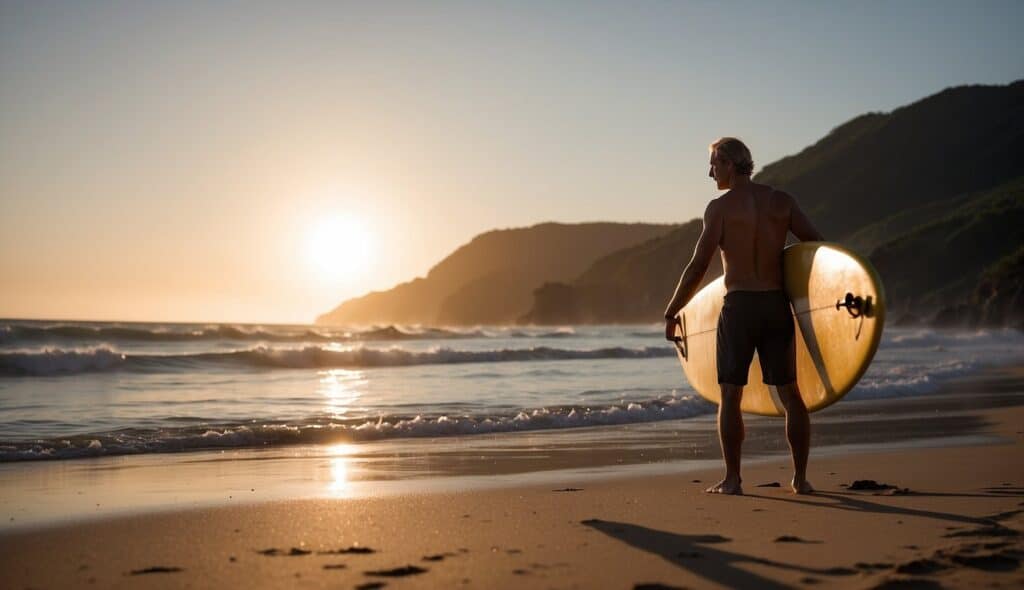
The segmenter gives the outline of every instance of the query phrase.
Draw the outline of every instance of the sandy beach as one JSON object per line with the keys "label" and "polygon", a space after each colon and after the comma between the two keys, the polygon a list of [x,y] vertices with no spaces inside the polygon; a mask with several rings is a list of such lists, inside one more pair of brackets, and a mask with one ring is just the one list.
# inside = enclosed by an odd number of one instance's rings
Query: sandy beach
{"label": "sandy beach", "polygon": [[[1024,584],[1022,529],[1024,516],[1024,406],[968,411],[985,435],[965,445],[930,444],[812,454],[811,474],[818,493],[799,497],[788,492],[789,462],[779,455],[745,466],[744,497],[712,496],[701,491],[719,477],[719,468],[671,474],[581,479],[572,475],[497,487],[399,493],[343,499],[308,499],[134,514],[10,531],[0,536],[0,566],[8,588],[126,587],[493,588],[795,588],[821,586],[844,588],[931,588],[1018,587]],[[1004,390],[1020,376],[1016,372],[1003,378],[969,384],[970,389]],[[873,480],[881,489],[858,489],[857,480]]]}

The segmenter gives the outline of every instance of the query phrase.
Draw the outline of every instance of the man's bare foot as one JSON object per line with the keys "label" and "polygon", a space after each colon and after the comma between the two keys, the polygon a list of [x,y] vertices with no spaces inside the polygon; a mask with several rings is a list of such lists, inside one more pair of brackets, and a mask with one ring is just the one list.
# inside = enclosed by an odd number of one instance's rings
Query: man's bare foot
{"label": "man's bare foot", "polygon": [[812,494],[815,490],[807,480],[799,480],[794,479],[791,484],[794,493],[803,495],[806,494]]}
{"label": "man's bare foot", "polygon": [[706,489],[704,493],[735,495],[743,495],[740,478],[731,478],[727,477],[717,484]]}

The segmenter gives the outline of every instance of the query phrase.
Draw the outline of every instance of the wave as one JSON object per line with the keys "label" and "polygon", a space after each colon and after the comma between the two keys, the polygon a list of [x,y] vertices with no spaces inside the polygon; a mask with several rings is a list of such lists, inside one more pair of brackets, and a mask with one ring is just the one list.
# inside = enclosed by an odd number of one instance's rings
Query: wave
{"label": "wave", "polygon": [[395,326],[386,326],[357,331],[287,327],[259,327],[232,325],[215,325],[199,327],[159,326],[150,328],[118,326],[102,326],[71,324],[38,325],[15,324],[0,326],[0,344],[15,345],[22,343],[52,342],[64,340],[91,342],[146,342],[157,343],[225,341],[306,342],[406,340],[477,338],[489,337],[483,330],[470,330],[464,331],[438,328],[408,329],[403,330]]}
{"label": "wave", "polygon": [[330,444],[403,438],[442,437],[616,425],[679,419],[714,413],[714,405],[692,394],[673,395],[645,401],[593,407],[576,406],[530,409],[504,414],[485,416],[382,416],[375,419],[338,420],[327,417],[313,418],[293,423],[255,420],[228,424],[151,429],[130,429],[45,440],[0,442],[0,462],[91,457],[132,454],[177,452],[224,448],[260,447],[303,444]]}
{"label": "wave", "polygon": [[111,371],[161,372],[208,366],[258,369],[363,368],[480,363],[603,359],[637,359],[675,356],[674,350],[667,347],[625,348],[619,347],[585,350],[538,347],[476,351],[439,348],[426,351],[412,351],[394,347],[386,349],[355,347],[349,349],[314,346],[288,349],[260,346],[254,348],[225,352],[212,352],[161,355],[124,353],[105,347],[86,349],[0,352],[0,376],[40,377]]}
{"label": "wave", "polygon": [[1019,347],[1024,345],[1024,334],[1014,329],[1002,329],[966,331],[954,331],[927,329],[900,331],[884,337],[881,347],[887,349],[894,349],[915,348],[941,350],[956,348],[992,346],[1002,346]]}
{"label": "wave", "polygon": [[94,349],[72,350],[47,349],[40,352],[9,352],[0,353],[0,376],[49,376],[113,370],[123,366],[127,355],[105,348]]}
{"label": "wave", "polygon": [[944,382],[954,378],[976,372],[982,365],[975,362],[960,360],[938,361],[926,366],[896,366],[881,370],[870,371],[848,394],[847,400],[861,400],[916,396],[935,392],[940,389]]}

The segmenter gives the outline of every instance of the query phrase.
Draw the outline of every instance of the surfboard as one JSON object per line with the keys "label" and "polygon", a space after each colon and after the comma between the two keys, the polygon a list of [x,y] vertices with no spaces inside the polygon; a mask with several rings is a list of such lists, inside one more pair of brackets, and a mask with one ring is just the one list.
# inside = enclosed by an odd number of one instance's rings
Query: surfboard
{"label": "surfboard", "polygon": [[[836,402],[853,388],[869,366],[881,339],[886,311],[884,289],[877,273],[869,262],[843,246],[827,242],[804,242],[787,247],[783,253],[784,289],[790,300],[796,326],[797,385],[809,412],[820,410]],[[717,325],[726,292],[724,279],[720,277],[700,290],[677,315],[676,348],[684,373],[692,387],[703,397],[717,404],[720,400],[716,361]],[[763,383],[756,352],[742,396],[741,410],[747,413],[781,417],[785,412],[776,389]]]}

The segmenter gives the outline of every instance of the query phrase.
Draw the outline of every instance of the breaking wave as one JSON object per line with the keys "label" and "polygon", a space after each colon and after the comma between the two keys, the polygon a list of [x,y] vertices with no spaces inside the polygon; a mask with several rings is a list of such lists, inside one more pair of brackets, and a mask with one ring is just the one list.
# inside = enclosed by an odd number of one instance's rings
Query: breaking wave
{"label": "breaking wave", "polygon": [[83,349],[0,352],[0,376],[53,376],[106,371],[128,371],[163,372],[210,366],[262,369],[335,368],[363,368],[476,363],[601,359],[626,359],[668,357],[675,355],[674,349],[664,347],[635,348],[615,347],[585,350],[538,347],[477,351],[440,348],[424,351],[411,351],[396,347],[381,349],[361,347],[343,348],[316,346],[297,348],[258,347],[225,352],[209,352],[161,355],[125,353],[106,347]]}

